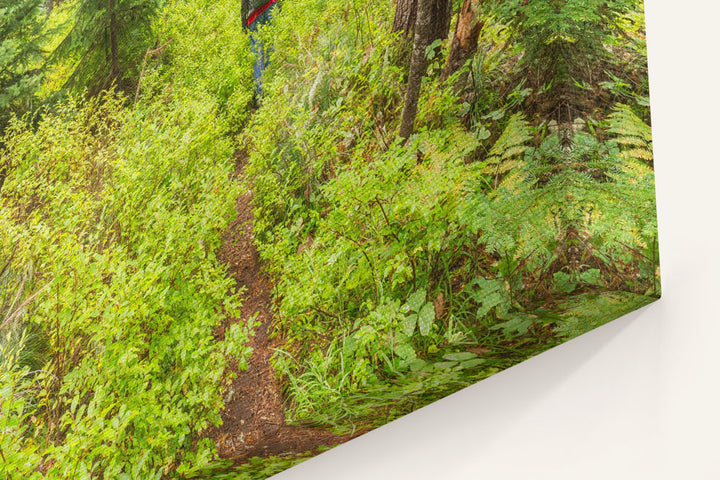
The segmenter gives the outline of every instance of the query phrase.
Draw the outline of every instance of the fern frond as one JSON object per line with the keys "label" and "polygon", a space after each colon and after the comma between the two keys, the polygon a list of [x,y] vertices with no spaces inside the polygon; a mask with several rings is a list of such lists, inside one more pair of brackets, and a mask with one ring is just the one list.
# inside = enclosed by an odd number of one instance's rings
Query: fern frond
{"label": "fern frond", "polygon": [[614,136],[614,142],[620,146],[624,157],[651,162],[653,158],[652,149],[652,136],[651,127],[641,120],[632,110],[628,105],[617,105],[612,113],[608,118],[608,132]]}
{"label": "fern frond", "polygon": [[496,163],[521,156],[528,150],[527,143],[531,137],[528,123],[524,119],[521,114],[515,114],[510,119],[506,127],[500,137],[490,151],[488,163]]}

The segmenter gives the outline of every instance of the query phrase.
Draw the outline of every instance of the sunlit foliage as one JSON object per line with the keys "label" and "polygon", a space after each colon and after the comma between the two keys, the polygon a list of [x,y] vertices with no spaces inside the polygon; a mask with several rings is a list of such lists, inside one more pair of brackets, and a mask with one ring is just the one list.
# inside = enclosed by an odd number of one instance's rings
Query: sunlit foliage
{"label": "sunlit foliage", "polygon": [[[551,0],[487,2],[475,13],[483,25],[475,55],[458,71],[441,80],[450,42],[439,40],[427,49],[427,64],[412,135],[406,141],[397,134],[407,86],[406,44],[392,31],[393,1],[286,0],[256,35],[271,57],[263,78],[263,97],[254,102],[250,38],[242,27],[240,2],[229,0],[69,0],[46,10],[36,1],[0,2],[0,128],[5,130],[0,147],[0,475],[12,478],[187,478],[211,475],[219,464],[209,429],[220,423],[226,385],[249,362],[252,324],[225,322],[238,316],[243,294],[217,258],[222,236],[235,215],[235,200],[251,188],[255,222],[252,236],[273,285],[273,367],[283,387],[288,422],[349,432],[380,425],[656,299],[660,294],[652,148],[641,1]],[[291,456],[252,461],[215,478],[264,478],[304,459],[304,451]],[[39,89],[46,104],[39,110],[33,96]]]}

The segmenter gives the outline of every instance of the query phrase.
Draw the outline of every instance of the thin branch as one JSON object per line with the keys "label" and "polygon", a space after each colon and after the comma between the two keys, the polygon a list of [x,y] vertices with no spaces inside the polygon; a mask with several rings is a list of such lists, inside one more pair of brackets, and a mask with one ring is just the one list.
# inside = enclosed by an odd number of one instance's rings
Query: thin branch
{"label": "thin branch", "polygon": [[301,326],[297,325],[296,327],[313,334],[318,336],[326,340],[333,340],[333,337],[330,337],[315,330],[311,329]]}
{"label": "thin branch", "polygon": [[0,323],[0,329],[4,328],[9,325],[11,321],[15,319],[24,308],[28,305],[41,293],[53,282],[49,282],[43,287],[28,298],[21,304],[18,307],[13,313],[10,313],[11,307],[2,323]]}
{"label": "thin branch", "polygon": [[148,57],[163,52],[172,41],[172,37],[164,44],[159,47],[152,49],[148,48],[145,54],[143,61],[142,67],[139,76],[133,105],[137,104],[137,100],[138,101],[142,83],[142,81],[145,71]]}
{"label": "thin branch", "polygon": [[341,320],[341,318],[337,315],[333,314],[314,306],[309,306],[310,309],[316,311],[316,312],[329,317],[337,319],[337,320]]}

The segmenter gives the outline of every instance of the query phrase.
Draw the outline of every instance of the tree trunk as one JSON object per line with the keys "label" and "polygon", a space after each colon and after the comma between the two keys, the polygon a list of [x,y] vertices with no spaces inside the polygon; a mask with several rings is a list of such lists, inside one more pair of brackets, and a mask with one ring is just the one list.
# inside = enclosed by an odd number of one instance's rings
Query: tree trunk
{"label": "tree trunk", "polygon": [[402,32],[405,36],[409,36],[412,32],[415,24],[417,13],[418,0],[397,0],[392,30],[394,32]]}
{"label": "tree trunk", "polygon": [[[397,0],[392,32],[402,32],[404,36],[409,37],[414,29],[417,20],[418,0]],[[452,15],[452,0],[435,0],[431,3],[432,15],[434,19],[433,23],[430,43],[438,39],[443,39],[447,38],[449,32]]]}
{"label": "tree trunk", "polygon": [[108,0],[109,29],[110,53],[111,70],[112,80],[118,83],[120,82],[120,67],[119,58],[118,35],[118,29],[115,0]]}
{"label": "tree trunk", "polygon": [[464,66],[465,62],[475,54],[477,50],[479,36],[482,26],[480,19],[476,11],[479,0],[463,0],[463,4],[459,13],[455,31],[446,63],[441,76],[441,80],[445,80],[462,67]]}
{"label": "tree trunk", "polygon": [[437,30],[437,23],[439,19],[435,16],[438,11],[435,7],[440,3],[446,3],[442,0],[419,0],[412,53],[405,102],[402,113],[399,134],[400,138],[407,139],[412,133],[416,115],[422,80],[426,67],[426,57],[425,52],[427,47],[434,39],[433,37]]}
{"label": "tree trunk", "polygon": [[430,6],[432,10],[431,15],[432,19],[431,26],[431,31],[429,34],[429,44],[438,39],[445,40],[448,36],[452,19],[453,5],[453,0],[433,0]]}
{"label": "tree trunk", "polygon": [[249,0],[241,0],[241,14],[242,26],[244,30],[248,27],[247,23],[249,15]]}

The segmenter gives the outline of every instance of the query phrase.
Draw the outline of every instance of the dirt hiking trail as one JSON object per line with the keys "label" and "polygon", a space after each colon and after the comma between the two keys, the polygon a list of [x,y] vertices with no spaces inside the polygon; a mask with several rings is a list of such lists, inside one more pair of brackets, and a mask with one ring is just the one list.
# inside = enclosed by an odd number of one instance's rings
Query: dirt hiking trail
{"label": "dirt hiking trail", "polygon": [[[281,387],[270,364],[270,358],[273,352],[273,341],[270,337],[273,318],[271,307],[271,283],[262,268],[258,252],[253,241],[252,191],[248,191],[236,201],[237,217],[225,231],[218,259],[228,267],[228,273],[235,280],[238,287],[245,287],[244,296],[240,318],[228,318],[223,327],[239,322],[248,322],[256,313],[259,324],[248,341],[253,350],[247,370],[239,372],[226,393],[226,408],[221,414],[223,424],[208,433],[215,442],[220,456],[240,464],[254,457],[278,456],[317,450],[320,446],[333,446],[344,442],[360,434],[339,436],[323,430],[286,425]],[[248,154],[244,151],[236,152],[236,171],[237,181],[243,180]]]}

